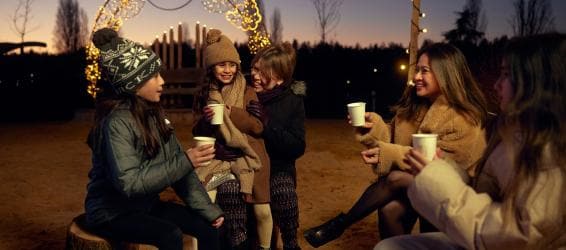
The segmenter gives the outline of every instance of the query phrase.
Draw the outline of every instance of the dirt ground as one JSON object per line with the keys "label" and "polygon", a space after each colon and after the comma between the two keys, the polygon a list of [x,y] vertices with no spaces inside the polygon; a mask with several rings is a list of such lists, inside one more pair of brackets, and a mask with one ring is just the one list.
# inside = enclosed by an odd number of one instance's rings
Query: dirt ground
{"label": "dirt ground", "polygon": [[[83,205],[90,166],[90,152],[84,140],[90,127],[90,120],[80,116],[74,120],[65,122],[19,123],[0,123],[0,213],[0,249],[63,249],[65,241],[67,227],[73,218],[84,211]],[[298,188],[300,212],[299,240],[302,249],[312,249],[302,237],[302,232],[306,229],[319,224],[343,211],[347,211],[374,176],[370,169],[363,163],[359,154],[362,146],[354,142],[352,129],[345,120],[308,120],[306,124],[307,130],[307,149],[305,155],[298,160]],[[343,236],[319,249],[371,249],[378,240],[376,221],[376,215],[373,214],[350,228]],[[185,146],[189,146],[191,142],[190,128],[191,124],[190,120],[173,120],[177,135]]]}

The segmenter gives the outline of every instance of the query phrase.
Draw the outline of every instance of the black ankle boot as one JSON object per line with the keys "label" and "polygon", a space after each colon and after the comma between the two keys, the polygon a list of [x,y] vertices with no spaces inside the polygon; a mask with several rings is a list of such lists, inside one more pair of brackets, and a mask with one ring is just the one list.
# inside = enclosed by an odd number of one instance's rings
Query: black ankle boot
{"label": "black ankle boot", "polygon": [[337,238],[342,235],[347,226],[345,220],[345,214],[341,213],[339,215],[323,224],[317,227],[312,228],[305,231],[303,235],[309,244],[316,248],[325,244]]}

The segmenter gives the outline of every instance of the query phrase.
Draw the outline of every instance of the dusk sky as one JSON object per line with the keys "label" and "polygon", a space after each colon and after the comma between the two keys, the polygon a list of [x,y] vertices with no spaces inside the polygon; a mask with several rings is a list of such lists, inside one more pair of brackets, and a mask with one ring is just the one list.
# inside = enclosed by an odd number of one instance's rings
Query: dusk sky
{"label": "dusk sky", "polygon": [[[341,10],[341,20],[336,29],[329,35],[329,39],[347,45],[354,45],[358,43],[363,46],[393,42],[408,45],[410,17],[412,5],[410,0],[344,0]],[[234,41],[247,42],[246,34],[230,24],[222,14],[208,13],[203,7],[200,0],[193,0],[188,6],[176,11],[163,11],[155,8],[147,1],[141,12],[134,18],[126,21],[122,29],[123,34],[130,39],[143,43],[151,43],[156,35],[160,35],[171,26],[176,26],[180,21],[190,24],[190,37],[194,38],[194,24],[199,21],[208,27],[219,28]],[[264,0],[266,7],[265,16],[269,19],[275,7],[280,8],[283,24],[283,39],[315,42],[319,40],[314,8],[310,0]],[[421,19],[421,27],[428,29],[428,33],[421,35],[421,39],[442,40],[442,33],[453,28],[457,16],[454,12],[462,10],[466,0],[421,0],[421,10],[426,13],[426,18]],[[29,27],[38,27],[26,36],[26,41],[44,41],[50,48],[52,44],[58,0],[36,0],[32,7],[32,19]],[[503,35],[512,35],[510,20],[514,11],[512,4],[513,0],[484,0],[483,7],[487,20],[486,32],[487,38],[491,39]],[[1,0],[0,5],[0,42],[16,42],[20,39],[10,28],[11,23],[10,18],[16,7],[19,0]],[[551,0],[556,30],[566,33],[566,0]],[[90,28],[98,8],[105,0],[79,0],[79,4],[88,14]],[[187,0],[154,0],[155,3],[165,7],[176,7]]]}

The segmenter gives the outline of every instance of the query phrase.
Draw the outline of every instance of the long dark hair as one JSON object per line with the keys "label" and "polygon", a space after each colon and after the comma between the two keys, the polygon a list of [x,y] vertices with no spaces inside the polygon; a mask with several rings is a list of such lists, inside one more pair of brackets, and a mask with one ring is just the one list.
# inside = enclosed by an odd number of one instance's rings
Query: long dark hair
{"label": "long dark hair", "polygon": [[[504,111],[499,117],[494,130],[495,135],[491,139],[484,155],[477,170],[478,175],[482,170],[489,156],[500,141],[505,141],[517,146],[514,156],[514,177],[509,185],[503,205],[505,221],[512,217],[520,213],[516,210],[521,206],[527,206],[531,204],[518,204],[526,202],[525,197],[529,197],[544,164],[545,157],[549,152],[552,160],[560,169],[562,177],[562,186],[556,192],[561,193],[561,201],[557,204],[566,205],[566,160],[566,45],[566,34],[544,34],[527,37],[520,37],[510,40],[506,48],[503,58],[507,63],[511,86],[514,92],[512,98]],[[561,210],[562,225],[557,228],[540,228],[545,234],[543,239],[536,244],[539,249],[556,249],[558,244],[566,244],[566,208],[556,208]],[[518,141],[516,132],[521,133]]]}
{"label": "long dark hair", "polygon": [[[472,124],[477,125],[485,126],[488,116],[487,103],[484,96],[470,70],[467,62],[461,51],[452,45],[445,43],[435,43],[421,49],[418,54],[419,57],[425,54],[429,57],[432,72],[437,80],[442,94],[446,99],[451,107],[461,114],[465,116]],[[432,104],[427,98],[418,97],[413,86],[407,86],[399,102],[392,109],[400,119],[408,120],[419,119],[423,117],[422,111]]]}
{"label": "long dark hair", "polygon": [[[133,117],[141,134],[141,142],[144,148],[144,154],[149,159],[153,158],[159,153],[160,147],[160,140],[162,137],[164,141],[168,141],[171,137],[172,131],[165,122],[165,114],[162,107],[158,101],[157,103],[147,101],[137,95],[127,94],[116,95],[108,83],[101,81],[101,90],[97,96],[95,103],[95,118],[94,125],[89,134],[87,142],[93,151],[102,145],[98,143],[102,143],[95,137],[96,131],[101,128],[106,118],[113,110],[122,105],[127,106]],[[157,134],[153,131],[157,128]]]}

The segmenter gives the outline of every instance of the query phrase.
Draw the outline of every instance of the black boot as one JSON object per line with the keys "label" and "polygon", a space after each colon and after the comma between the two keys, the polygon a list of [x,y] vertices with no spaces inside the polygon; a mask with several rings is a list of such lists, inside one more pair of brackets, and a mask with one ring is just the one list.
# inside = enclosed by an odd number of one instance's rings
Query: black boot
{"label": "black boot", "polygon": [[316,248],[317,248],[337,238],[342,235],[347,226],[345,219],[345,214],[341,213],[339,215],[323,224],[317,227],[312,228],[305,231],[303,235],[309,244]]}

